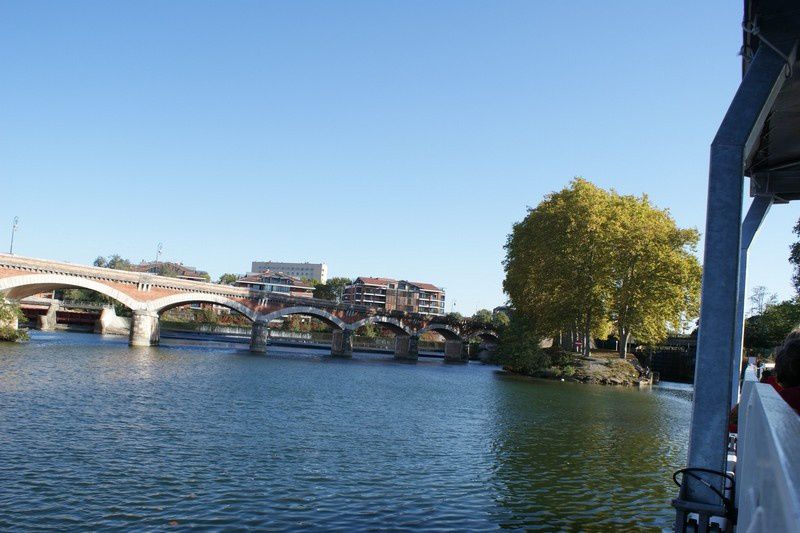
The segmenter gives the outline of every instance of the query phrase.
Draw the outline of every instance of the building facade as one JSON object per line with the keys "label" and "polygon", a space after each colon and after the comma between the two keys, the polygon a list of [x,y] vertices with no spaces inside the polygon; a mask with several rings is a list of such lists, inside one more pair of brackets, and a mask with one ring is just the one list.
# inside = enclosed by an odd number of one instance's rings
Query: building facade
{"label": "building facade", "polygon": [[251,273],[244,277],[238,279],[232,285],[250,288],[254,290],[278,293],[294,297],[313,298],[314,286],[310,283],[293,276],[288,275],[281,272],[267,271],[259,273]]}
{"label": "building facade", "polygon": [[363,305],[388,311],[397,310],[414,313],[441,315],[445,314],[445,294],[444,290],[432,284],[385,278],[363,277],[358,277],[352,284],[345,287],[342,298],[344,302]]}
{"label": "building facade", "polygon": [[328,267],[326,263],[311,263],[305,262],[301,263],[266,261],[254,261],[251,265],[251,273],[262,273],[267,271],[278,272],[298,278],[305,278],[311,280],[316,280],[324,284],[328,278]]}

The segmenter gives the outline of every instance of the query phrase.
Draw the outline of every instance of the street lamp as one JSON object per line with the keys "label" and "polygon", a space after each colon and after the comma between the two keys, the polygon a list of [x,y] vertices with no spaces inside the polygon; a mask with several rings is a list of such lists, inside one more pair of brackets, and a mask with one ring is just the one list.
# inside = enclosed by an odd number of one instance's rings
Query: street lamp
{"label": "street lamp", "polygon": [[11,239],[9,253],[13,255],[14,237],[19,224],[19,217],[15,216],[13,220],[12,227]]}
{"label": "street lamp", "polygon": [[163,245],[160,241],[157,246],[157,251],[156,256],[155,263],[158,263],[160,257],[162,253]]}

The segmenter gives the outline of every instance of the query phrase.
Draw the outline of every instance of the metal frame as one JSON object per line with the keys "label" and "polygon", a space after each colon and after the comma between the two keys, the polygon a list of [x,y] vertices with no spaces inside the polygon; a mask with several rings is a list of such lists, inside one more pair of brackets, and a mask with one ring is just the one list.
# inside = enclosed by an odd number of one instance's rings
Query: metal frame
{"label": "metal frame", "polygon": [[750,247],[763,221],[774,202],[774,198],[770,196],[757,196],[752,201],[741,227],[741,241],[739,259],[738,291],[735,329],[733,347],[734,347],[733,360],[731,391],[731,408],[739,403],[740,395],[740,371],[742,366],[741,355],[743,351],[744,315],[744,309],[746,297],[747,267]]}
{"label": "metal frame", "polygon": [[[737,325],[740,275],[747,275],[740,268],[744,168],[768,114],[786,78],[784,74],[786,60],[768,47],[759,47],[736,93],[711,146],[702,295],[688,461],[688,468],[702,468],[725,473],[727,459],[728,419],[734,372],[738,381],[739,365],[733,363],[738,348],[734,346]],[[719,498],[707,485],[724,492],[724,478],[706,473],[697,472],[698,479],[685,477],[679,496],[672,504],[677,508],[675,531],[685,531],[689,513],[698,513],[698,531],[707,531],[710,516],[724,516],[725,510]]]}

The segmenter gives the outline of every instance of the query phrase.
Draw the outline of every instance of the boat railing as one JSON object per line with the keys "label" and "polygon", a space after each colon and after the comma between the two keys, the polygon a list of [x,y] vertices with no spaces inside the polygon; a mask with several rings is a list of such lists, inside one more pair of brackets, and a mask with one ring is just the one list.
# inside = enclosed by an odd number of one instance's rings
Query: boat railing
{"label": "boat railing", "polygon": [[743,381],[738,423],[736,478],[737,531],[800,531],[800,417],[779,395],[771,385],[759,383],[754,366],[748,366]]}

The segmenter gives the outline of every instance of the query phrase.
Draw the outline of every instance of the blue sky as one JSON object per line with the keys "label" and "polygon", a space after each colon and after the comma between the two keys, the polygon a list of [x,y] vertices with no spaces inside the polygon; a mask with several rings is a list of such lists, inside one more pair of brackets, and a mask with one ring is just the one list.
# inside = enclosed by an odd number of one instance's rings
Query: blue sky
{"label": "blue sky", "polygon": [[[9,229],[14,215],[21,217],[16,253],[88,264],[99,254],[117,253],[135,260],[154,258],[157,242],[164,242],[164,258],[194,265],[212,273],[245,272],[253,259],[326,261],[333,276],[380,275],[440,284],[462,314],[503,303],[503,245],[512,225],[546,194],[578,175],[625,193],[647,193],[658,206],[669,208],[680,225],[704,228],[708,146],[740,79],[741,2],[466,2],[287,2],[235,1],[41,2],[0,2],[0,184],[0,223]],[[799,209],[791,205],[774,207],[751,253],[751,279],[788,298],[792,293],[787,255]]]}

